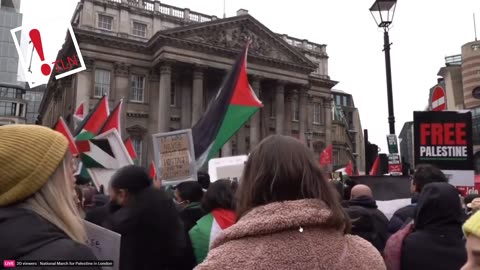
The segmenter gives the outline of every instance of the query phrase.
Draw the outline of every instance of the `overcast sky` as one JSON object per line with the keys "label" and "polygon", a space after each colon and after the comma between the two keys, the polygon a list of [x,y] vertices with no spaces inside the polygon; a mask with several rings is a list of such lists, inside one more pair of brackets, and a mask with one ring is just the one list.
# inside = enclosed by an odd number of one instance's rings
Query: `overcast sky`
{"label": "overcast sky", "polygon": [[[355,104],[359,109],[363,128],[369,130],[370,141],[379,145],[383,152],[387,151],[386,136],[389,132],[384,57],[383,50],[383,34],[376,26],[369,10],[374,0],[300,0],[292,1],[226,0],[226,11],[227,17],[235,15],[238,9],[243,8],[272,31],[326,45],[329,56],[329,76],[340,83],[334,88],[352,93]],[[390,32],[390,39],[393,44],[391,52],[395,115],[396,119],[396,133],[399,134],[404,122],[413,120],[413,111],[422,110],[427,106],[429,89],[437,82],[437,72],[444,63],[444,57],[460,53],[462,45],[474,40],[473,13],[477,12],[477,20],[480,30],[480,0],[400,0],[396,10],[393,27]],[[22,0],[21,10],[24,15],[24,23],[34,23],[38,20],[57,18],[66,22],[70,20],[76,6],[77,0]],[[169,0],[161,2],[218,17],[223,17],[223,0]],[[58,45],[44,49],[56,55],[62,44],[65,37],[65,31],[51,42]]]}

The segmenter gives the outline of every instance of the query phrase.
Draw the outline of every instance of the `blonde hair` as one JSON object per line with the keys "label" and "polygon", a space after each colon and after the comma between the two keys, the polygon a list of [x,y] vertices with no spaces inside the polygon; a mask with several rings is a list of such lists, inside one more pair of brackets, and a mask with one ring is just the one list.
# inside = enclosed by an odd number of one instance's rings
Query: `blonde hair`
{"label": "blonde hair", "polygon": [[73,240],[85,244],[87,239],[83,221],[75,202],[74,181],[72,168],[70,166],[69,162],[71,155],[67,154],[62,162],[57,168],[45,185],[31,197],[19,205],[19,207],[31,210],[53,224],[59,229],[69,236]]}

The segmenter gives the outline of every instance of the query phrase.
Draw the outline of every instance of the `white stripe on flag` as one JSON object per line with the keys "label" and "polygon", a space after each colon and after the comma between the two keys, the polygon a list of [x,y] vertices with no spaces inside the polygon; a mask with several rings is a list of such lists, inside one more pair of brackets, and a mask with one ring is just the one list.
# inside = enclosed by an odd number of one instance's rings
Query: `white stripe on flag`
{"label": "white stripe on flag", "polygon": [[211,228],[209,243],[209,249],[212,243],[216,238],[221,231],[222,233],[222,229],[221,228],[215,219],[215,217],[213,217],[213,220]]}

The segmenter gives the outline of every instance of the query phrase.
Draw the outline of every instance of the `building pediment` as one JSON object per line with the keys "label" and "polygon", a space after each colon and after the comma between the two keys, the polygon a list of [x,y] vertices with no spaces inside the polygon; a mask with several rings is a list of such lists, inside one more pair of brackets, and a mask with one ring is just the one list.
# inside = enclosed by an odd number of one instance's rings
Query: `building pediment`
{"label": "building pediment", "polygon": [[207,22],[168,30],[157,33],[162,36],[168,37],[220,48],[233,50],[237,51],[242,49],[248,40],[251,40],[251,46],[249,50],[250,55],[303,66],[316,69],[316,65],[307,58],[300,52],[291,46],[281,38],[251,16],[249,15],[235,17]]}

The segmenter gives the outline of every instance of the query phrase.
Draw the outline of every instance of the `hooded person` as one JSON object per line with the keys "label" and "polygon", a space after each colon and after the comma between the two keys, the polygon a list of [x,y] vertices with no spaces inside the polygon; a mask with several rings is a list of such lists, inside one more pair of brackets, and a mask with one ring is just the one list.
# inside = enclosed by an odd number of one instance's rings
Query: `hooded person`
{"label": "hooded person", "polygon": [[[2,260],[44,261],[48,260],[91,261],[97,260],[90,249],[85,245],[87,238],[84,224],[77,207],[75,198],[72,157],[68,149],[68,141],[63,135],[46,127],[29,125],[7,125],[0,127],[0,253]],[[86,269],[83,267],[60,267],[54,269]],[[91,269],[102,269],[99,267],[91,267]]]}
{"label": "hooded person", "polygon": [[[183,227],[174,204],[164,191],[152,187],[152,180],[145,169],[139,166],[131,165],[120,169],[111,177],[109,194],[111,199],[109,206],[111,214],[104,223],[104,227],[121,234],[120,270],[181,269],[191,269],[191,265],[185,266],[184,259],[187,241]],[[192,258],[194,254],[190,254],[189,262]]]}
{"label": "hooded person", "polygon": [[411,204],[401,208],[396,211],[393,215],[389,222],[388,231],[390,234],[394,234],[402,228],[407,224],[414,219],[417,204],[418,196],[421,192],[424,186],[430,183],[434,183],[438,182],[443,183],[448,183],[448,179],[442,171],[438,168],[430,164],[421,164],[416,167],[415,172],[411,178],[411,187],[412,197]]}
{"label": "hooded person", "polygon": [[266,138],[252,150],[245,165],[236,196],[237,222],[219,235],[213,242],[207,257],[195,270],[223,269],[236,270],[264,269],[289,270],[321,269],[338,270],[348,269],[363,270],[382,270],[386,269],[382,258],[377,250],[367,241],[357,236],[349,235],[350,222],[338,199],[332,186],[328,181],[313,154],[303,143],[293,137],[277,135]]}
{"label": "hooded person", "polygon": [[419,198],[414,221],[414,230],[404,239],[401,251],[401,261],[400,265],[402,270],[423,270],[427,269],[444,270],[460,269],[467,259],[462,229],[463,219],[463,214],[460,201],[458,198],[458,193],[455,187],[447,183],[430,183],[423,188]]}

